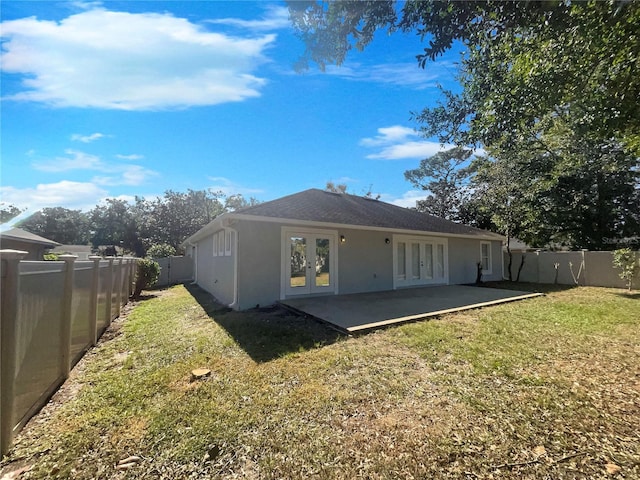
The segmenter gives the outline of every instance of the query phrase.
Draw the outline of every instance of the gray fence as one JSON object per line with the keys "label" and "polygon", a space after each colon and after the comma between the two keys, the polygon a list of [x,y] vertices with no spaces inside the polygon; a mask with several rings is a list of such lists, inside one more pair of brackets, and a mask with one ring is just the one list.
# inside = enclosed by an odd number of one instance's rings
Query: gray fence
{"label": "gray fence", "polygon": [[[626,282],[619,277],[620,270],[613,267],[613,252],[574,251],[566,252],[544,252],[513,252],[512,266],[511,271],[515,281],[523,256],[524,260],[519,280],[525,282],[572,285],[596,286],[622,288],[626,288]],[[505,275],[508,279],[508,256],[505,252],[504,257]]]}
{"label": "gray fence", "polygon": [[164,258],[159,258],[153,259],[161,266],[160,275],[156,285],[160,287],[181,283],[193,280],[194,275],[194,265],[192,257],[178,256],[171,256]]}
{"label": "gray fence", "polygon": [[9,449],[14,436],[43,405],[67,378],[71,369],[89,348],[94,345],[113,319],[120,315],[121,306],[127,303],[133,291],[136,259],[90,257],[89,261],[76,261],[77,257],[70,255],[59,256],[62,261],[23,261],[26,252],[11,250],[0,250],[1,311],[0,326],[0,453],[4,454]]}

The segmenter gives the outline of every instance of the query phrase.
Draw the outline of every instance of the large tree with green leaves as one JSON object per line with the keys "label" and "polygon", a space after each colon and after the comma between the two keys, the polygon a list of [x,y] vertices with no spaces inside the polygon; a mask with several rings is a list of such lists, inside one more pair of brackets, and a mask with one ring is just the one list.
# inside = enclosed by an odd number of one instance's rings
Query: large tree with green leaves
{"label": "large tree with green leaves", "polygon": [[90,226],[87,214],[79,210],[73,210],[61,207],[55,207],[51,208],[44,208],[18,223],[19,227],[25,230],[62,244],[85,245],[89,244],[90,234]]}
{"label": "large tree with green leaves", "polygon": [[[441,141],[463,147],[482,146],[496,156],[487,160],[485,174],[494,161],[496,171],[512,168],[519,176],[513,175],[508,189],[517,188],[525,195],[522,235],[537,244],[551,242],[586,248],[612,248],[607,239],[637,230],[640,213],[639,198],[640,112],[636,105],[640,94],[640,2],[603,1],[575,2],[558,1],[522,2],[488,0],[483,2],[407,1],[400,6],[391,1],[289,2],[293,22],[307,47],[301,65],[314,61],[322,67],[330,63],[342,64],[351,48],[364,49],[379,29],[413,31],[429,43],[416,58],[423,68],[459,41],[463,49],[458,71],[461,92],[443,90],[439,103],[414,115],[426,137],[437,136]],[[472,198],[463,209],[480,213],[505,202],[497,194],[503,187],[499,174],[479,176],[475,187],[484,194]],[[494,216],[494,225],[504,231],[506,224]]]}

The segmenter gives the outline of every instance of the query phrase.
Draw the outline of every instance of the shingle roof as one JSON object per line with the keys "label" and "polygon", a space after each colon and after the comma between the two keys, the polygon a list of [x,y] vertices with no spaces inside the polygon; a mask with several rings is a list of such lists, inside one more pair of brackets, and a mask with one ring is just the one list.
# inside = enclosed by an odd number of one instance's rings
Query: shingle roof
{"label": "shingle roof", "polygon": [[61,244],[60,243],[45,238],[19,228],[13,228],[11,229],[0,233],[0,236],[5,238],[27,242],[40,244],[53,247]]}
{"label": "shingle roof", "polygon": [[439,217],[400,207],[374,199],[354,195],[333,193],[317,189],[310,189],[304,191],[246,208],[234,213],[240,217],[246,215],[278,218],[336,224],[373,227],[468,236],[491,237],[502,239],[500,235],[443,219]]}

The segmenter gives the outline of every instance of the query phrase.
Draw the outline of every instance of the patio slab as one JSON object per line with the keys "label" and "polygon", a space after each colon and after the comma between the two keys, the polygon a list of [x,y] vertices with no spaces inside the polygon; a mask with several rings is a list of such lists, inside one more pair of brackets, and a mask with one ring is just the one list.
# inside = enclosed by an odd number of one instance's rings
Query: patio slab
{"label": "patio slab", "polygon": [[355,294],[287,299],[279,302],[283,305],[295,311],[309,315],[328,323],[340,330],[351,333],[444,314],[457,311],[476,308],[535,297],[543,294],[484,287],[449,285]]}

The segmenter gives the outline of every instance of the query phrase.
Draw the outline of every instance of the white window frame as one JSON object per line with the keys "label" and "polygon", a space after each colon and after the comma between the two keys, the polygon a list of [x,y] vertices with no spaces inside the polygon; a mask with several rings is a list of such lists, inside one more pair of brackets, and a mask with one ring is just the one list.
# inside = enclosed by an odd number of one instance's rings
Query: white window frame
{"label": "white window frame", "polygon": [[213,256],[216,257],[218,256],[218,234],[217,232],[212,235],[213,243]]}
{"label": "white window frame", "polygon": [[490,241],[480,241],[480,263],[484,268],[483,258],[484,260],[483,248],[486,244],[487,248],[487,263],[488,269],[482,269],[482,275],[488,275],[492,274],[492,246]]}
{"label": "white window frame", "polygon": [[224,256],[225,254],[225,232],[226,231],[222,230],[218,232],[218,256]]}

